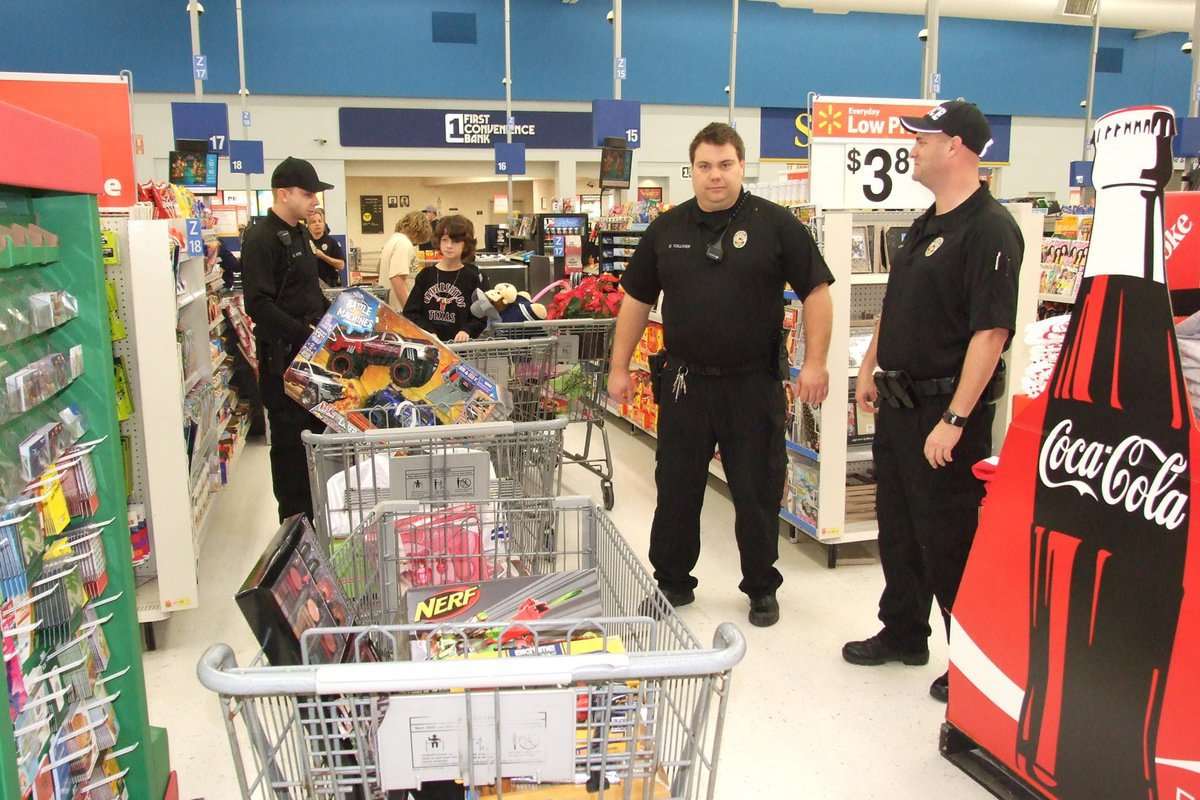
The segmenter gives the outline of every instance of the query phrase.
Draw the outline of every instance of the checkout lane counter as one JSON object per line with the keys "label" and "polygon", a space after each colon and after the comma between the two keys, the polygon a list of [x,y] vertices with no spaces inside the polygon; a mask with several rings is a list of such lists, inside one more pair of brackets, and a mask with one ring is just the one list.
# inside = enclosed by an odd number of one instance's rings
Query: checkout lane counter
{"label": "checkout lane counter", "polygon": [[514,285],[518,291],[530,291],[529,271],[527,265],[519,260],[515,260],[503,255],[482,252],[476,254],[475,264],[488,282],[488,285],[494,286],[498,283],[509,283]]}

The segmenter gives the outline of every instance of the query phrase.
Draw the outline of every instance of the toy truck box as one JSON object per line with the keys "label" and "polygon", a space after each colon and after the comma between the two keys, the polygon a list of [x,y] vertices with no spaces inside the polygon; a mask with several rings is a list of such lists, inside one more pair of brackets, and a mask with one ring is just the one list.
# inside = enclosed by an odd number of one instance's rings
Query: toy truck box
{"label": "toy truck box", "polygon": [[505,420],[511,403],[504,388],[468,364],[433,336],[364,290],[349,289],[339,294],[283,377],[287,394],[336,431],[349,432],[387,426],[398,420],[445,424]]}

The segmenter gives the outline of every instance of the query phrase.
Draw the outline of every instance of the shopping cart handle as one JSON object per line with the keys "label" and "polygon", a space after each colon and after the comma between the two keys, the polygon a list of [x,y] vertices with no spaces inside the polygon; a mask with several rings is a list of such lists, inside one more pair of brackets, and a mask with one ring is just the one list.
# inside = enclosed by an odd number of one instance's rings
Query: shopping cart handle
{"label": "shopping cart handle", "polygon": [[[430,438],[430,427],[409,428],[384,428],[348,433],[316,433],[309,431],[302,431],[302,440],[307,443],[330,445],[376,442],[399,446],[409,443],[427,443]],[[478,438],[511,435],[516,429],[513,422],[501,421],[480,423],[437,426],[437,435],[440,440],[449,439]]]}
{"label": "shopping cart handle", "polygon": [[730,671],[744,656],[747,644],[740,630],[731,623],[723,623],[715,630],[713,650],[542,656],[505,660],[500,670],[494,660],[362,663],[307,666],[238,668],[232,650],[225,644],[210,646],[197,665],[197,676],[203,686],[224,696],[253,696],[315,694],[375,693],[554,686],[590,681],[615,681],[708,675]]}

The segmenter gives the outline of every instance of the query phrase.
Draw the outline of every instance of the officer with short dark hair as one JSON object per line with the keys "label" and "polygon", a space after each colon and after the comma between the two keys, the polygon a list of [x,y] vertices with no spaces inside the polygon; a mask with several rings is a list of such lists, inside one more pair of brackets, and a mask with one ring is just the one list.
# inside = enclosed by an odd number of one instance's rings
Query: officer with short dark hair
{"label": "officer with short dark hair", "polygon": [[802,298],[807,351],[799,379],[800,399],[819,404],[829,392],[826,359],[832,324],[832,307],[828,286],[834,279],[806,228],[786,209],[743,190],[745,151],[740,135],[730,126],[716,122],[699,131],[690,146],[694,198],[659,216],[646,230],[621,281],[626,292],[617,323],[607,391],[618,402],[633,401],[628,363],[661,291],[665,351],[655,358],[652,378],[659,407],[656,477],[658,503],[652,526],[649,557],[660,589],[674,607],[692,603],[697,582],[691,573],[700,554],[700,514],[715,446],[719,449],[736,513],[735,527],[742,577],[739,589],[750,598],[749,622],[757,626],[771,626],[780,618],[776,592],[784,579],[774,565],[778,557],[778,517],[786,473],[784,380],[787,376],[786,354],[781,361],[785,282]]}
{"label": "officer with short dark hair", "polygon": [[242,275],[246,311],[255,323],[260,389],[270,428],[272,481],[281,520],[300,512],[313,516],[306,458],[301,436],[303,430],[323,431],[324,425],[285,393],[282,376],[329,306],[319,284],[317,259],[311,245],[311,235],[302,221],[317,209],[317,193],[334,187],[319,180],[310,162],[288,156],[276,167],[270,180],[275,200],[265,219],[247,229],[242,248]]}
{"label": "officer with short dark hair", "polygon": [[[868,667],[896,660],[909,665],[927,664],[932,600],[936,596],[949,636],[950,614],[974,536],[985,487],[973,474],[973,464],[991,455],[994,401],[1004,390],[1000,358],[1015,328],[1017,283],[1025,243],[1013,218],[978,181],[979,160],[992,142],[987,119],[974,104],[958,100],[943,103],[923,117],[902,117],[902,124],[917,136],[912,151],[913,178],[933,192],[935,203],[911,225],[892,267],[881,316],[857,377],[856,394],[863,411],[878,411],[873,449],[876,470],[880,557],[885,579],[878,615],[884,627],[876,636],[844,644],[844,660]],[[942,675],[930,686],[930,695],[943,702],[948,698],[948,675]]]}

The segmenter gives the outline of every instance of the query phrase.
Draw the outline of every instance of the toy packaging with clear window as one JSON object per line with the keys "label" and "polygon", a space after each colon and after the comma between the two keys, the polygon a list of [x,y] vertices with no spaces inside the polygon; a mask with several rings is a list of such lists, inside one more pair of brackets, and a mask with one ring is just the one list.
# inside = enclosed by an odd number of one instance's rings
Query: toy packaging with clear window
{"label": "toy packaging with clear window", "polygon": [[504,420],[510,404],[504,388],[466,363],[433,336],[367,292],[351,289],[340,293],[284,375],[286,393],[332,428],[346,432],[376,428]]}

